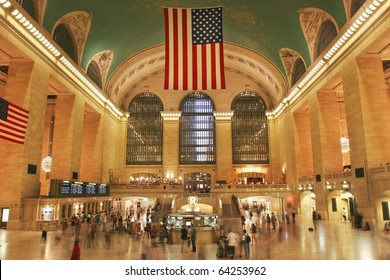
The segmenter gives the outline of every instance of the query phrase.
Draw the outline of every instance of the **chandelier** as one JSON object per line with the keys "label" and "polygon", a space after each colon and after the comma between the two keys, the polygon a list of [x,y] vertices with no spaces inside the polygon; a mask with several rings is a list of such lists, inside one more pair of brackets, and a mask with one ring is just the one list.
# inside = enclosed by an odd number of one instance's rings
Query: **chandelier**
{"label": "chandelier", "polygon": [[341,149],[342,153],[348,153],[350,151],[349,140],[349,139],[343,136],[340,139]]}
{"label": "chandelier", "polygon": [[41,166],[42,170],[48,173],[51,172],[52,162],[52,157],[49,155],[42,159]]}
{"label": "chandelier", "polygon": [[342,115],[341,104],[343,101],[342,102],[339,95],[338,98],[339,109],[340,121],[340,135],[341,133],[340,141],[341,149],[342,153],[349,153],[350,149],[349,143],[349,139],[343,135],[343,119]]}
{"label": "chandelier", "polygon": [[[53,142],[54,128],[55,116],[54,111],[56,103],[56,96],[50,95],[49,94],[48,99],[52,102],[49,104],[47,104],[52,106],[51,109],[52,109],[51,114],[50,127],[49,136],[48,155],[42,159],[41,164],[41,168],[44,172],[49,173],[51,172],[52,164],[52,150]],[[46,175],[49,176],[49,174]]]}

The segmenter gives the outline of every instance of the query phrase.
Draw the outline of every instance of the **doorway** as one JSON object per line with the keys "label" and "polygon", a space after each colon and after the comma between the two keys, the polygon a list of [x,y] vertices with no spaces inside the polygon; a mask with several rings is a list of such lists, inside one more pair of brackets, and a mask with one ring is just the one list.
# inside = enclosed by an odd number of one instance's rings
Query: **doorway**
{"label": "doorway", "polygon": [[7,227],[8,219],[9,221],[10,208],[1,208],[1,227],[2,229],[6,229]]}

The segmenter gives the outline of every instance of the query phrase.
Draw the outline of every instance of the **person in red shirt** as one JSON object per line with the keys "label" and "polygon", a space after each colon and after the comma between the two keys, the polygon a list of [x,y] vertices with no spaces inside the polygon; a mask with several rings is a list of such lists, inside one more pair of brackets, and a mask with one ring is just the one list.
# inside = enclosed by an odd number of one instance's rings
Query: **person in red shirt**
{"label": "person in red shirt", "polygon": [[71,260],[80,260],[80,251],[79,242],[77,239],[74,243],[74,245],[72,251]]}

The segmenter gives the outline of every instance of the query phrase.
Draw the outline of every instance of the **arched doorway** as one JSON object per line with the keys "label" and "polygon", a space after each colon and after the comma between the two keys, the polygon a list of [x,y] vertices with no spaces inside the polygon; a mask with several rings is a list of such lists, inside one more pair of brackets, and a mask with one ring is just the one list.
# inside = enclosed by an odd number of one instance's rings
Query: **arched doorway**
{"label": "arched doorway", "polygon": [[345,221],[351,221],[353,216],[355,215],[354,197],[351,193],[347,191],[336,190],[332,191],[328,194],[328,214],[329,220],[338,221],[344,221],[344,214],[345,216]]}
{"label": "arched doorway", "polygon": [[211,175],[207,173],[199,172],[197,173],[189,173],[184,175],[184,191],[187,192],[208,193],[210,192],[211,179]]}
{"label": "arched doorway", "polygon": [[303,191],[300,195],[300,207],[301,215],[303,216],[307,216],[311,217],[313,209],[316,209],[316,194],[311,191]]}

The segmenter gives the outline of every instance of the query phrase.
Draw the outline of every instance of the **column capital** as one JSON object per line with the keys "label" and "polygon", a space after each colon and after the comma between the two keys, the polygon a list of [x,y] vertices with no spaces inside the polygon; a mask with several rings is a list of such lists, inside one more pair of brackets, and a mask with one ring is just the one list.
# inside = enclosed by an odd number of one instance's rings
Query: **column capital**
{"label": "column capital", "polygon": [[233,117],[234,111],[227,111],[221,112],[223,111],[216,112],[218,111],[214,111],[213,114],[217,121],[220,120],[231,120],[232,115]]}
{"label": "column capital", "polygon": [[164,121],[173,120],[174,120],[178,121],[181,115],[181,111],[161,111],[161,117],[162,115]]}

